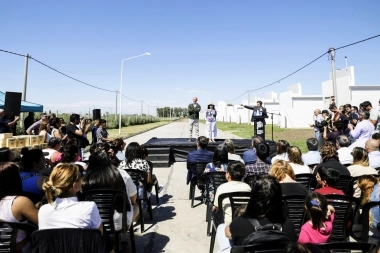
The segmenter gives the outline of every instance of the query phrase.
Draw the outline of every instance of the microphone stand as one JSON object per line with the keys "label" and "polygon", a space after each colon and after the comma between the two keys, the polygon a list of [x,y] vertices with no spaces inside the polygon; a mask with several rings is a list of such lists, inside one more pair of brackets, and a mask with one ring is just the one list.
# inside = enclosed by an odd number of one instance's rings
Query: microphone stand
{"label": "microphone stand", "polygon": [[281,114],[277,114],[270,112],[266,112],[270,114],[271,114],[271,119],[272,127],[271,131],[272,129],[272,141],[274,141],[273,135],[274,131],[273,120],[273,115],[279,115]]}

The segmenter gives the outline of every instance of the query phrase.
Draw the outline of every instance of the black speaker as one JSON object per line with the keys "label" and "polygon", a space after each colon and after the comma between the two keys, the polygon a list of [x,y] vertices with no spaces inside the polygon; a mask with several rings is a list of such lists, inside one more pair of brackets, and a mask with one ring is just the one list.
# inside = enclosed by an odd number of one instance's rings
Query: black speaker
{"label": "black speaker", "polygon": [[97,120],[96,119],[100,120],[101,118],[101,110],[99,109],[93,109],[93,120]]}
{"label": "black speaker", "polygon": [[20,113],[21,105],[21,101],[22,93],[14,92],[6,92],[5,97],[4,110],[6,115],[10,117],[18,116]]}

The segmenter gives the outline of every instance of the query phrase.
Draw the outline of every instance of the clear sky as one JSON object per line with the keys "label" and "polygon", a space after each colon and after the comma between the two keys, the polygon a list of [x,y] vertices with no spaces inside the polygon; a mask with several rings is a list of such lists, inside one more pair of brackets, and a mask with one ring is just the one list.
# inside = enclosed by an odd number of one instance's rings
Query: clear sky
{"label": "clear sky", "polygon": [[[86,83],[110,90],[119,90],[121,60],[148,52],[152,55],[125,61],[123,73],[123,95],[139,101],[144,100],[143,113],[154,111],[156,106],[187,106],[198,95],[200,104],[205,108],[209,98],[214,102],[233,99],[245,92],[271,83],[287,75],[326,52],[331,46],[335,48],[380,34],[380,0],[359,1],[355,0],[313,1],[255,1],[251,0],[193,1],[166,0],[156,1],[65,1],[0,1],[0,49],[30,55],[40,61]],[[27,101],[43,104],[45,110],[85,113],[91,108],[101,108],[103,112],[115,112],[116,93],[97,90],[67,78],[29,59]],[[356,85],[380,85],[380,37],[336,51],[337,68],[345,68],[344,56],[348,56],[348,65],[355,66]],[[287,86],[298,82],[302,84],[304,94],[321,95],[321,82],[326,81],[332,66],[326,55],[310,66],[282,82],[252,94],[260,97],[270,91],[281,92],[287,90]],[[0,91],[22,92],[25,58],[0,51]],[[123,98],[123,113],[140,113],[141,103]],[[238,98],[231,104],[241,103]]]}

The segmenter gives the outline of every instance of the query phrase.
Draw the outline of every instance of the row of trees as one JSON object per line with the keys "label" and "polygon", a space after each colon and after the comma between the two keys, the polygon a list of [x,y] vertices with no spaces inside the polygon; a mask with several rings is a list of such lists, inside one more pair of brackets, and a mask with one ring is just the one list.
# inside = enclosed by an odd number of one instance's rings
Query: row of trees
{"label": "row of trees", "polygon": [[187,108],[175,107],[169,108],[171,107],[165,107],[161,108],[157,108],[157,113],[158,117],[182,117],[180,116],[185,117],[188,115],[188,110]]}

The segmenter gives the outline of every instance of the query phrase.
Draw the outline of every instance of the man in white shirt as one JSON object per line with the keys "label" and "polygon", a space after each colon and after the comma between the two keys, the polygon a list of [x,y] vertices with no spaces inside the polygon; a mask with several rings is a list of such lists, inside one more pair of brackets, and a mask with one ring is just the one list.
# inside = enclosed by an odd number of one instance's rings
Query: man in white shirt
{"label": "man in white shirt", "polygon": [[337,137],[336,142],[336,146],[339,158],[340,163],[344,165],[351,165],[353,162],[353,157],[351,153],[352,151],[349,147],[350,143],[349,139],[344,135],[341,135]]}
{"label": "man in white shirt", "polygon": [[380,154],[379,150],[378,141],[374,139],[370,139],[366,141],[365,148],[367,150],[368,154],[369,162],[369,166],[373,167],[374,168],[380,168]]}
{"label": "man in white shirt", "polygon": [[362,111],[359,115],[360,122],[356,125],[355,130],[353,126],[354,125],[348,124],[348,128],[350,129],[350,135],[357,141],[362,139],[366,140],[370,139],[374,131],[374,127],[373,123],[369,120],[370,116],[370,112],[366,111]]}
{"label": "man in white shirt", "polygon": [[302,155],[302,159],[305,165],[310,165],[317,164],[321,163],[321,156],[319,151],[318,150],[318,140],[315,138],[308,138],[306,142],[309,152],[306,152],[308,153]]}

